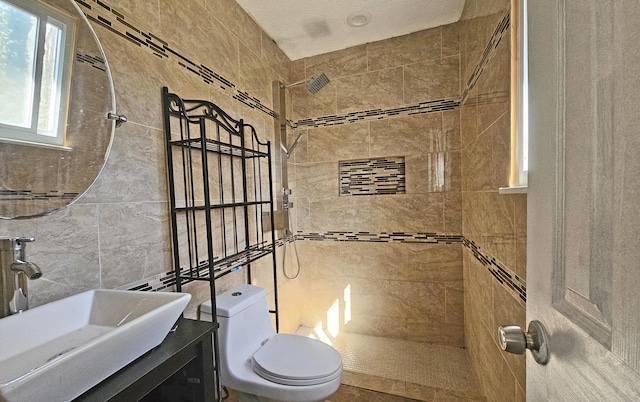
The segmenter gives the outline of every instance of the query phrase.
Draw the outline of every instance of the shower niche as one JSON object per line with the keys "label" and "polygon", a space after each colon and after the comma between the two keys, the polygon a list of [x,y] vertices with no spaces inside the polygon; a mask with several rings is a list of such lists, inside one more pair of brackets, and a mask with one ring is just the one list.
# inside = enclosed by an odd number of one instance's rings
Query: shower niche
{"label": "shower niche", "polygon": [[[274,203],[272,193],[271,142],[260,140],[254,127],[232,117],[216,105],[208,101],[183,99],[163,87],[163,105],[173,253],[174,272],[177,292],[186,284],[195,281],[205,281],[209,283],[212,306],[212,312],[216,310],[215,280],[242,269],[246,277],[246,282],[251,283],[253,262],[263,258],[270,259],[273,273],[274,305],[273,313],[277,332],[279,326],[275,244],[276,244],[273,219]],[[214,331],[214,365],[219,368],[218,337]],[[221,394],[219,375],[216,371],[216,381],[218,400]],[[270,222],[263,224],[264,215],[271,216]]]}

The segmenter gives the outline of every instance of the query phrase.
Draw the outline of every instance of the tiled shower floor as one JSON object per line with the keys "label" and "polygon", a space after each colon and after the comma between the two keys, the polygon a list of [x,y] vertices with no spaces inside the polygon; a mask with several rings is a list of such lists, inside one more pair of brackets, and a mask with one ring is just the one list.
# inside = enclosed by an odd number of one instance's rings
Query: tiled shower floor
{"label": "tiled shower floor", "polygon": [[[477,387],[471,369],[466,349],[401,340],[346,333],[341,333],[333,341],[333,345],[342,355],[344,369],[342,379],[343,385],[390,394],[421,401],[456,400],[484,400]],[[313,329],[300,327],[296,333],[300,335],[313,335]],[[331,400],[335,402],[342,401],[339,391]],[[371,396],[364,397],[363,401]]]}

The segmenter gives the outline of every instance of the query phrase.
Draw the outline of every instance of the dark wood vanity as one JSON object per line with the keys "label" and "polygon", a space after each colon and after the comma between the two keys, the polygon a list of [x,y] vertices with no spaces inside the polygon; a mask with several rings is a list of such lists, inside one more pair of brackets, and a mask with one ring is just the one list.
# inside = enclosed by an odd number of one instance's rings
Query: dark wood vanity
{"label": "dark wood vanity", "polygon": [[75,401],[92,402],[117,401],[178,401],[182,400],[195,401],[216,401],[213,364],[212,333],[218,328],[216,323],[197,321],[182,318],[178,320],[176,332],[170,332],[162,343],[80,396]]}

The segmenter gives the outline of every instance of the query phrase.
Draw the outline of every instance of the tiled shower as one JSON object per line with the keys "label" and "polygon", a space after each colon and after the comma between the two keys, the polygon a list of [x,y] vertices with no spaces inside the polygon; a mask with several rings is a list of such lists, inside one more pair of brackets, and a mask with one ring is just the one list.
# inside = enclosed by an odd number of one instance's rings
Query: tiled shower
{"label": "tiled shower", "polygon": [[[498,195],[497,188],[507,185],[509,159],[509,5],[507,0],[467,0],[461,22],[395,38],[291,62],[233,0],[161,1],[153,4],[115,0],[75,0],[90,18],[104,47],[114,78],[118,112],[127,115],[129,122],[117,130],[111,155],[99,180],[79,202],[51,216],[22,221],[0,221],[2,234],[36,236],[30,258],[43,269],[44,277],[32,285],[33,306],[91,288],[144,287],[158,288],[170,283],[171,253],[160,97],[162,85],[186,98],[208,99],[254,125],[267,138],[273,138],[272,81],[293,82],[324,71],[332,82],[315,96],[300,88],[287,89],[290,143],[301,133],[303,137],[289,161],[289,183],[293,190],[294,222],[302,269],[298,280],[280,278],[282,329],[293,333],[301,325],[311,333],[337,343],[340,332],[376,342],[383,339],[424,347],[465,348],[481,393],[489,400],[524,400],[524,357],[501,354],[495,340],[495,327],[505,323],[524,325],[524,304],[526,300],[526,195]],[[412,379],[393,384],[375,377],[385,391],[419,399],[426,388],[414,389]],[[221,291],[243,280],[240,273],[218,283]],[[208,298],[205,287],[191,286],[195,301]],[[294,269],[295,256],[288,244],[287,269]],[[352,384],[364,386],[363,380],[346,373]],[[198,27],[198,33],[183,29],[187,26]]]}

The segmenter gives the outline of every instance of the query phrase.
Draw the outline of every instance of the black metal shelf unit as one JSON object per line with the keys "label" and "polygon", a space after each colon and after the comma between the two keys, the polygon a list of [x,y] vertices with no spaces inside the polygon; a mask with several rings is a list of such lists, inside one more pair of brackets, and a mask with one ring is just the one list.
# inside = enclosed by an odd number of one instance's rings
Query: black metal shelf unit
{"label": "black metal shelf unit", "polygon": [[[194,281],[209,281],[213,313],[216,309],[215,292],[215,280],[244,268],[247,282],[251,283],[251,263],[270,254],[273,271],[275,309],[271,311],[275,315],[276,331],[279,327],[275,243],[275,232],[262,227],[264,215],[270,217],[270,228],[274,228],[272,186],[271,141],[260,141],[253,126],[232,118],[218,106],[208,101],[182,99],[164,87],[163,92],[163,103],[173,248],[174,269],[177,291],[181,291],[184,284]],[[214,332],[214,365],[219,368],[217,332]],[[219,375],[216,371],[216,384],[219,384]]]}

